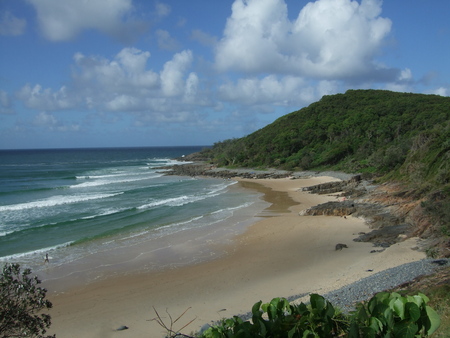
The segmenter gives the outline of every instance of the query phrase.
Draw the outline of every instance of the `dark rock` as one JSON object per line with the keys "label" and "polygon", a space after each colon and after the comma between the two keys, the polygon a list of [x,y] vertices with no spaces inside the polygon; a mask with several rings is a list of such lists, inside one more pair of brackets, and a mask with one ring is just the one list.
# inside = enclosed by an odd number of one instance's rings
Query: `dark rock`
{"label": "dark rock", "polygon": [[388,247],[393,244],[397,242],[399,235],[403,234],[407,234],[411,229],[411,224],[402,224],[396,225],[388,226],[378,229],[372,231],[368,233],[360,235],[360,236],[354,239],[354,241],[359,242],[371,242],[380,247]]}

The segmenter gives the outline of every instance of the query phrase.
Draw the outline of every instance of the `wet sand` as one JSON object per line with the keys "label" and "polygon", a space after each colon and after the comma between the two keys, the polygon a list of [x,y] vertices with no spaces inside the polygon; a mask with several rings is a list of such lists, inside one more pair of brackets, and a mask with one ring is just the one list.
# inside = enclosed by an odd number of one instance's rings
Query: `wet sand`
{"label": "wet sand", "polygon": [[[217,259],[193,265],[155,272],[132,273],[128,275],[108,278],[82,287],[76,287],[59,294],[48,296],[54,306],[50,313],[52,317],[51,333],[56,333],[58,337],[164,337],[165,331],[154,321],[156,309],[166,322],[170,326],[169,313],[174,320],[187,309],[186,313],[172,328],[177,329],[194,320],[183,332],[188,333],[197,330],[206,323],[250,311],[253,304],[260,300],[267,302],[276,297],[287,297],[315,292],[322,294],[385,269],[424,258],[424,254],[411,249],[416,246],[416,239],[411,239],[395,245],[380,253],[371,253],[372,244],[352,242],[359,232],[369,230],[362,220],[351,217],[309,216],[299,216],[299,211],[327,201],[335,200],[335,196],[321,196],[298,191],[302,187],[335,180],[331,177],[312,177],[314,178],[291,180],[287,179],[241,180],[242,186],[264,192],[265,200],[273,204],[262,215],[262,219],[249,227],[249,229],[221,248],[226,254]],[[336,243],[345,243],[350,248],[335,252]],[[125,324],[130,329],[123,331],[113,330]]]}

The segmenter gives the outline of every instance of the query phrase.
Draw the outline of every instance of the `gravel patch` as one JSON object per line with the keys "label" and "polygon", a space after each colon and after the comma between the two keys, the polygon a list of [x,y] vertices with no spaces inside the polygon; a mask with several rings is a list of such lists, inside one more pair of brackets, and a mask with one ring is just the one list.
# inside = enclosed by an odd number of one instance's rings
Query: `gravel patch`
{"label": "gravel patch", "polygon": [[348,312],[353,310],[356,303],[370,299],[373,295],[379,292],[394,288],[404,283],[409,282],[419,276],[431,274],[436,271],[439,267],[450,266],[450,259],[424,259],[422,260],[408,263],[379,272],[336,290],[328,293],[323,296],[335,306],[341,308],[343,312]]}
{"label": "gravel patch", "polygon": [[[410,281],[422,275],[426,275],[431,274],[441,267],[450,266],[450,259],[425,259],[408,263],[376,273],[370,276],[361,279],[334,291],[321,295],[326,299],[331,302],[333,306],[341,309],[345,313],[355,310],[356,303],[368,300],[373,297],[376,293],[391,289]],[[290,302],[293,302],[309,295],[309,292],[288,297],[284,297]],[[237,316],[244,320],[250,320],[252,316],[251,311]]]}

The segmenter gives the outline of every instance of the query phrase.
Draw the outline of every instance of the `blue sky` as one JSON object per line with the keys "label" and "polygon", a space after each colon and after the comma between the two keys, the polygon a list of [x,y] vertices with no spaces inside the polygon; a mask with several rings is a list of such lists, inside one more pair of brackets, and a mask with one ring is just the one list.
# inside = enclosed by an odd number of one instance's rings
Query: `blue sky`
{"label": "blue sky", "polygon": [[192,0],[188,1],[118,0],[0,0],[0,149],[188,145],[209,145],[222,140],[246,135],[265,126],[281,116],[304,107],[326,95],[344,92],[349,89],[370,88],[450,96],[450,0],[434,0],[383,1],[375,0],[319,0],[315,1],[291,0]]}

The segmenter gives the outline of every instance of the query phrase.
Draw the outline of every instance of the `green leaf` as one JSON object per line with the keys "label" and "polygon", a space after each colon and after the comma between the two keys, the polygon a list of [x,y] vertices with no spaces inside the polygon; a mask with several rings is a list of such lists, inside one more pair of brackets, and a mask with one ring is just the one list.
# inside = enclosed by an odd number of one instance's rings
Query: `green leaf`
{"label": "green leaf", "polygon": [[386,322],[385,324],[388,329],[392,329],[394,327],[395,323],[394,315],[393,311],[389,308],[384,312],[385,322]]}
{"label": "green leaf", "polygon": [[369,317],[364,306],[362,304],[358,309],[355,314],[355,316],[359,322],[361,322],[366,323],[364,322],[368,321]]}
{"label": "green leaf", "polygon": [[311,294],[310,297],[310,301],[312,309],[314,309],[320,312],[321,311],[323,310],[325,305],[325,298],[317,294]]}
{"label": "green leaf", "polygon": [[252,308],[252,312],[253,316],[261,317],[262,313],[261,313],[260,309],[262,302],[263,301],[258,301],[260,302],[255,303]]}
{"label": "green leaf", "polygon": [[427,326],[426,324],[426,332],[429,336],[430,335],[437,330],[437,329],[440,325],[441,321],[439,316],[435,311],[435,310],[428,306],[426,306],[426,312],[428,316],[429,322]]}
{"label": "green leaf", "polygon": [[294,337],[295,334],[297,329],[298,328],[294,327],[288,332],[288,338],[290,338]]}
{"label": "green leaf", "polygon": [[326,308],[325,315],[330,318],[332,318],[335,314],[336,313],[335,309],[331,303],[327,301],[326,304]]}
{"label": "green leaf", "polygon": [[361,337],[368,338],[375,338],[377,333],[373,328],[369,327],[363,327],[365,328],[361,328],[361,333],[362,333]]}
{"label": "green leaf", "polygon": [[267,310],[267,314],[268,314],[270,320],[272,320],[277,317],[277,309],[271,302],[268,306]]}
{"label": "green leaf", "polygon": [[405,314],[410,320],[415,322],[418,321],[421,315],[421,312],[418,306],[414,303],[408,302],[405,306]]}
{"label": "green leaf", "polygon": [[398,298],[394,300],[390,304],[390,308],[394,310],[394,311],[402,320],[405,319],[405,305],[401,298]]}
{"label": "green leaf", "polygon": [[407,321],[403,321],[396,324],[394,328],[394,333],[395,337],[410,338],[414,338],[416,333],[418,330],[418,325],[415,323]]}
{"label": "green leaf", "polygon": [[373,317],[371,318],[370,319],[370,323],[369,327],[370,327],[376,332],[382,332],[383,330],[383,324],[378,318],[374,317]]}
{"label": "green leaf", "polygon": [[350,325],[350,327],[348,333],[348,338],[358,338],[360,337],[359,332],[359,327],[356,321],[352,321]]}
{"label": "green leaf", "polygon": [[429,302],[429,298],[424,294],[419,292],[418,295],[419,296],[423,299],[425,303],[428,303]]}

